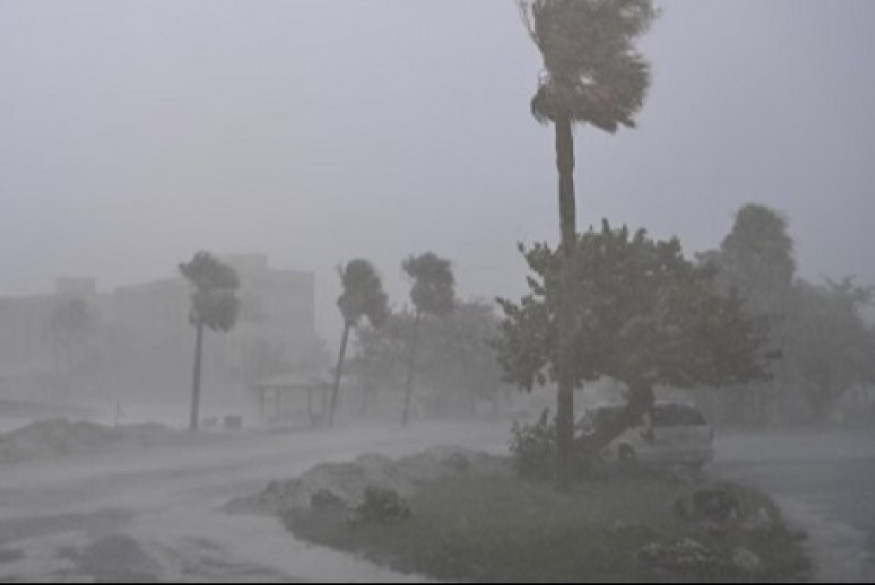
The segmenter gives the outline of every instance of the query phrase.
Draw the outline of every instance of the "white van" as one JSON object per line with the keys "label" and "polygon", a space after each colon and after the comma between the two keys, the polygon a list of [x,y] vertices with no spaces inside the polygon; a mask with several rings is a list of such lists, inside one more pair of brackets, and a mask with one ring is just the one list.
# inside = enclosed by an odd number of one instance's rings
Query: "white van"
{"label": "white van", "polygon": [[[654,406],[651,421],[642,420],[636,425],[627,429],[602,451],[603,458],[626,464],[642,463],[666,465],[687,465],[698,469],[713,460],[714,454],[713,445],[714,431],[701,412],[692,404],[674,401],[657,401]],[[620,414],[624,408],[625,404],[607,404],[586,409],[578,424],[578,429],[585,435],[593,432],[601,424]]]}

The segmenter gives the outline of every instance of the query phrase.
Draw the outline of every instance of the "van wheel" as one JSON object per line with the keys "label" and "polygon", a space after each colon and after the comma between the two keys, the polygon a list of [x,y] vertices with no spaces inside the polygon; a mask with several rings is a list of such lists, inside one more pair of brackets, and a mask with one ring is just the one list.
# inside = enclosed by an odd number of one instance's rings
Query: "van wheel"
{"label": "van wheel", "polygon": [[637,457],[633,448],[627,445],[623,445],[619,447],[618,454],[619,460],[621,465],[625,467],[634,467],[637,463]]}

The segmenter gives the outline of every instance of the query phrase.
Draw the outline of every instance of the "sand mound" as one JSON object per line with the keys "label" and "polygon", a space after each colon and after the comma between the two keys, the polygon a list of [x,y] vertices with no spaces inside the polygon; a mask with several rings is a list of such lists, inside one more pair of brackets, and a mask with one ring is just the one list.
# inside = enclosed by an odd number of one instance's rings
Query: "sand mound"
{"label": "sand mound", "polygon": [[365,454],[351,462],[320,464],[294,479],[272,482],[259,494],[234,500],[227,507],[228,511],[278,515],[282,515],[292,511],[309,509],[313,495],[329,493],[353,510],[363,501],[365,492],[369,486],[395,491],[400,497],[409,498],[420,484],[442,478],[474,474],[499,475],[512,473],[507,459],[452,446],[440,446],[395,461],[379,454]]}
{"label": "sand mound", "polygon": [[177,439],[181,434],[161,425],[151,424],[117,427],[108,427],[84,421],[72,422],[66,419],[54,419],[36,422],[11,432],[0,434],[0,463],[12,463],[37,459],[77,455],[86,455],[119,446],[130,446],[147,447],[167,444]]}

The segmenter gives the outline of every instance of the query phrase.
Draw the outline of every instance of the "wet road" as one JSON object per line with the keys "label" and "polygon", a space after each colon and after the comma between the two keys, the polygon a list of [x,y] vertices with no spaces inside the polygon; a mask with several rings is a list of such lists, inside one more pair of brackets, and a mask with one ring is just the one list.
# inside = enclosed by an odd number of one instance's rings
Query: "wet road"
{"label": "wet road", "polygon": [[754,485],[775,497],[788,517],[804,527],[809,534],[809,547],[821,567],[817,578],[822,581],[875,582],[875,433],[850,433],[822,432],[809,434],[788,434],[765,436],[731,435],[718,439],[716,460],[712,472]]}
{"label": "wet road", "polygon": [[191,582],[337,582],[423,581],[416,576],[397,575],[347,555],[295,541],[274,517],[228,515],[221,509],[231,498],[261,491],[271,480],[291,478],[324,461],[347,461],[361,454],[376,451],[395,457],[434,445],[457,444],[500,451],[508,435],[509,425],[423,425],[409,429],[351,429],[317,433],[249,437],[219,444],[168,450],[134,451],[86,460],[5,466],[0,474],[0,581],[53,582],[180,581]]}
{"label": "wet road", "polygon": [[[149,452],[130,452],[91,459],[4,467],[0,472],[0,581],[234,581],[238,582],[423,581],[419,577],[393,574],[364,561],[295,541],[274,518],[226,515],[220,508],[232,497],[258,492],[272,480],[293,477],[322,461],[345,461],[365,452],[378,451],[394,457],[433,445],[450,443],[504,452],[510,425],[425,425],[405,431],[394,429],[342,430],[337,432],[241,438],[225,444]],[[789,518],[809,532],[809,543],[822,567],[820,579],[875,582],[875,435],[828,434],[719,437],[713,473],[756,485],[775,496]]]}

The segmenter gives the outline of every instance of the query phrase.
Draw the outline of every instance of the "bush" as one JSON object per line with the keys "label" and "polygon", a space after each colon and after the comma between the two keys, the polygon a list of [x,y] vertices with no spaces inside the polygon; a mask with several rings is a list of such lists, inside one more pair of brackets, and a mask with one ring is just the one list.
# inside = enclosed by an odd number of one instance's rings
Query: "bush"
{"label": "bush", "polygon": [[551,419],[549,408],[543,410],[536,424],[532,425],[522,425],[515,420],[511,430],[512,436],[509,447],[512,455],[514,468],[519,477],[537,479],[550,479],[554,477],[556,452],[557,434],[555,418]]}
{"label": "bush", "polygon": [[402,497],[394,490],[369,485],[365,490],[363,502],[357,507],[352,519],[352,523],[357,525],[365,523],[387,523],[408,518],[410,514],[410,509]]}

